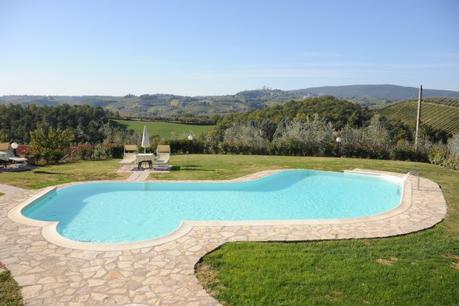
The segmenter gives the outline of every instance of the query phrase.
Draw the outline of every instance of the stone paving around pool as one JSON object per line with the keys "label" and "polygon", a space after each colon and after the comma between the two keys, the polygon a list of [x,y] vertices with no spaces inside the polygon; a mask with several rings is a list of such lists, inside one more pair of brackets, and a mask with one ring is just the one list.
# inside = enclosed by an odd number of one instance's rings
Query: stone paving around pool
{"label": "stone paving around pool", "polygon": [[[189,232],[177,239],[160,245],[136,249],[117,251],[100,251],[80,250],[58,246],[43,238],[40,227],[21,224],[14,222],[8,218],[8,211],[38,192],[21,189],[6,185],[0,185],[0,189],[5,195],[0,197],[0,261],[5,264],[21,287],[25,305],[120,305],[134,303],[153,305],[218,305],[217,301],[207,294],[194,275],[194,266],[202,256],[224,243],[232,241],[286,241],[385,237],[409,233],[432,227],[446,216],[446,204],[440,187],[429,179],[421,178],[418,190],[415,177],[410,176],[405,187],[406,200],[399,209],[382,216],[349,221],[270,225],[209,225],[203,226],[193,225]],[[260,177],[259,173],[252,177]]]}

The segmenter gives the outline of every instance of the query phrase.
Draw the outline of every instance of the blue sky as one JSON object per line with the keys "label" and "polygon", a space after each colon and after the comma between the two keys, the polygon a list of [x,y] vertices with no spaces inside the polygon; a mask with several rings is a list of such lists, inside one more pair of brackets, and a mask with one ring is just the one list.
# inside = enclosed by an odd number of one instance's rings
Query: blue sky
{"label": "blue sky", "polygon": [[296,89],[314,86],[356,84],[393,84],[416,86],[422,82],[426,88],[459,90],[459,0],[357,1],[353,0],[281,1],[196,0],[170,1],[42,1],[0,0],[0,94],[98,95],[115,95],[153,93],[171,93],[187,95],[230,94],[243,90],[265,86],[283,89]]}

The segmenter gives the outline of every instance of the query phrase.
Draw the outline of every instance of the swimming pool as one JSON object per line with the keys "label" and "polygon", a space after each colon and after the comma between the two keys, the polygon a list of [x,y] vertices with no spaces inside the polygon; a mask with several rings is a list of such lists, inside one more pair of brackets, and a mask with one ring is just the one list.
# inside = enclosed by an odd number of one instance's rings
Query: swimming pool
{"label": "swimming pool", "polygon": [[178,229],[183,221],[230,221],[340,219],[373,216],[386,212],[398,206],[401,200],[402,188],[401,180],[361,174],[303,170],[285,170],[256,180],[241,182],[145,182],[138,183],[126,182],[99,182],[79,184],[55,190],[36,200],[22,209],[22,214],[30,218],[43,221],[58,221],[57,231],[64,237],[75,241],[105,243],[120,243],[137,242],[162,237],[172,233]]}

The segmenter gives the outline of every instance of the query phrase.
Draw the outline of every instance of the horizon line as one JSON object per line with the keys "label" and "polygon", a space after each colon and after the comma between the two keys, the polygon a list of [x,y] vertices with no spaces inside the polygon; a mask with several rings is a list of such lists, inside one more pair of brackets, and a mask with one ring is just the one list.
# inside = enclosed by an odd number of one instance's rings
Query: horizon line
{"label": "horizon line", "polygon": [[146,93],[139,94],[131,93],[127,93],[122,95],[110,94],[38,94],[20,93],[22,94],[15,93],[1,94],[0,97],[17,96],[44,97],[124,97],[130,95],[137,96],[137,97],[145,95],[167,95],[185,97],[223,96],[228,96],[235,95],[239,93],[247,91],[264,90],[273,90],[271,91],[279,90],[285,92],[320,88],[325,87],[338,87],[361,86],[394,86],[406,88],[413,88],[418,89],[421,85],[423,88],[423,90],[433,90],[459,92],[459,88],[458,90],[450,89],[426,88],[422,83],[417,86],[407,86],[388,83],[372,83],[370,84],[356,84],[334,85],[328,85],[307,87],[303,88],[289,89],[283,89],[266,86],[259,88],[245,89],[239,90],[233,93],[217,94],[200,94],[196,95],[180,94],[168,93],[164,92]]}

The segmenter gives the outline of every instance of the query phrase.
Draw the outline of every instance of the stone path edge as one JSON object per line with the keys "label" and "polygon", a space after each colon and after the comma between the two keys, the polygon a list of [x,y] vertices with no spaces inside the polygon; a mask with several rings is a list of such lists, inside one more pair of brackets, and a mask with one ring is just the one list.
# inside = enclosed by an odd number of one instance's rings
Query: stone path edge
{"label": "stone path edge", "polygon": [[[15,222],[31,226],[38,226],[42,227],[41,233],[44,238],[50,242],[59,246],[78,250],[99,251],[119,251],[144,248],[161,245],[178,239],[184,236],[188,233],[195,227],[230,226],[268,226],[291,225],[323,225],[344,224],[361,223],[386,219],[401,214],[411,207],[411,193],[412,187],[407,175],[402,177],[385,173],[359,169],[345,170],[344,173],[374,176],[402,183],[403,193],[399,204],[394,208],[384,213],[367,217],[361,217],[337,219],[326,219],[318,220],[310,219],[288,220],[254,220],[232,221],[183,221],[175,231],[165,236],[138,242],[126,243],[100,243],[82,242],[69,239],[59,234],[57,229],[59,222],[55,221],[40,221],[26,217],[21,212],[24,208],[53,191],[71,186],[89,183],[118,182],[129,183],[140,183],[116,180],[106,181],[87,181],[70,183],[44,188],[12,209],[8,213],[8,218]],[[306,169],[279,169],[277,170],[267,170],[258,172],[245,176],[234,179],[227,180],[183,181],[172,181],[166,180],[156,181],[145,181],[145,183],[168,182],[211,182],[215,183],[228,182],[241,182],[259,179],[282,171],[303,170]]]}

